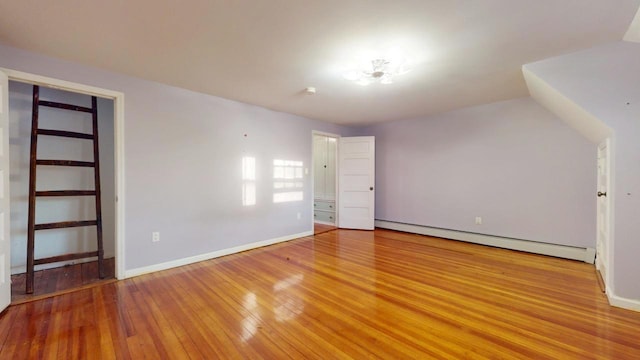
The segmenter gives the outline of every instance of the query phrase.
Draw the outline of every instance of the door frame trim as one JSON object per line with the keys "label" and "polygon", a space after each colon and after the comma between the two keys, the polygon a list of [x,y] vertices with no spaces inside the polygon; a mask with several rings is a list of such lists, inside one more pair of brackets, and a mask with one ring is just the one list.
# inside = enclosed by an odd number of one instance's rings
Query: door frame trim
{"label": "door frame trim", "polygon": [[63,80],[0,67],[0,71],[8,75],[10,81],[15,81],[20,82],[93,96],[114,100],[114,146],[115,152],[114,156],[115,178],[115,278],[120,280],[125,278],[125,173],[125,153],[124,138],[125,115],[124,113],[125,105],[124,101],[125,95],[121,92],[111,90]]}

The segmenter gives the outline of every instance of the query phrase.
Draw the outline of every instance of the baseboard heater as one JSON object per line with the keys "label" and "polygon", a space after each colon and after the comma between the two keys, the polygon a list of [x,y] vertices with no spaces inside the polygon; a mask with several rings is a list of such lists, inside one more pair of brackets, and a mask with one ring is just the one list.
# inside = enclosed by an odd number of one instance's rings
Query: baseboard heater
{"label": "baseboard heater", "polygon": [[508,249],[569,259],[581,261],[592,264],[595,262],[595,249],[591,248],[584,248],[553,244],[503,237],[453,230],[410,224],[381,220],[375,220],[375,226],[380,228],[400,231],[443,238]]}

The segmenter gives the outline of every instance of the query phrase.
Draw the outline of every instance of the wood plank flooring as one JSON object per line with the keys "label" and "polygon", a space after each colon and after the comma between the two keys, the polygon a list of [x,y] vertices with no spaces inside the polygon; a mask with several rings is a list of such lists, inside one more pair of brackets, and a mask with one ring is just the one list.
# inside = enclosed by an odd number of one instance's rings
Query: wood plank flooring
{"label": "wood plank flooring", "polygon": [[44,270],[36,271],[34,275],[34,290],[33,294],[26,294],[26,273],[13,275],[11,277],[12,304],[17,304],[29,301],[36,300],[69,292],[82,289],[99,284],[115,280],[115,263],[114,258],[104,259],[105,269],[105,279],[99,278],[97,261],[86,262]]}
{"label": "wood plank flooring", "polygon": [[589,264],[386,230],[366,231],[336,230],[317,235],[161,272],[103,285],[73,293],[11,307],[0,316],[0,359],[9,359],[290,359],[640,359],[640,313],[610,307],[599,289],[594,268]]}
{"label": "wood plank flooring", "polygon": [[331,231],[337,229],[337,227],[336,226],[323,224],[318,223],[314,223],[314,235],[318,235],[325,232]]}

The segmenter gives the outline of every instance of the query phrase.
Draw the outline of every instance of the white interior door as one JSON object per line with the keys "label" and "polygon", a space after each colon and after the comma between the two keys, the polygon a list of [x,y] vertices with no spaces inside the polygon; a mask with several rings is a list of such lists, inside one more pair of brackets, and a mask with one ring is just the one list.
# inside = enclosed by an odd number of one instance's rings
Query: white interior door
{"label": "white interior door", "polygon": [[6,74],[0,71],[0,311],[4,310],[11,302],[10,260],[9,216],[10,212],[9,189],[9,137],[8,92],[8,78]]}
{"label": "white interior door", "polygon": [[374,230],[375,184],[375,140],[373,136],[366,137],[340,137],[339,142],[339,183],[338,188],[339,194],[338,199],[339,203],[338,226],[342,228]]}
{"label": "white interior door", "polygon": [[597,253],[596,260],[596,266],[605,282],[605,286],[607,286],[607,274],[609,266],[608,258],[609,254],[610,200],[609,179],[609,139],[598,146],[598,159],[597,194],[598,198],[597,203],[597,240],[596,249]]}

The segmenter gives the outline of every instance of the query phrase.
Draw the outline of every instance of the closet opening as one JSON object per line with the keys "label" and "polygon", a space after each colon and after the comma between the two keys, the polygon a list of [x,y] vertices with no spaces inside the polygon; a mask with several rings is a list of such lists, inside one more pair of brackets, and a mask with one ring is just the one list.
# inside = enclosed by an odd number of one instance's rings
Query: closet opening
{"label": "closet opening", "polygon": [[338,224],[337,197],[337,185],[338,181],[337,177],[338,135],[318,132],[313,131],[313,138],[313,210],[314,234],[318,234],[336,229]]}
{"label": "closet opening", "polygon": [[[11,258],[12,304],[20,303],[109,281],[114,281],[116,276],[116,203],[115,116],[115,100],[97,97],[97,114],[99,157],[96,162],[93,142],[83,135],[92,133],[92,117],[91,113],[47,106],[39,106],[39,128],[44,129],[41,135],[55,135],[37,137],[37,159],[60,159],[76,165],[63,166],[40,166],[42,162],[52,163],[57,161],[40,161],[37,170],[35,189],[39,195],[35,203],[35,216],[36,229],[34,243],[34,259],[49,259],[41,264],[36,260],[32,292],[27,292],[27,255],[28,221],[30,185],[30,154],[34,92],[34,84],[10,80],[9,84],[10,192],[11,224],[10,228]],[[72,104],[77,107],[92,108],[92,96],[44,86],[39,86],[40,103]],[[104,253],[103,278],[99,277],[97,257],[87,256],[97,250],[98,229],[95,224],[71,226],[67,224],[92,223],[97,216],[96,202],[101,203],[102,248]],[[95,163],[99,163],[99,180],[94,178]],[[99,187],[98,196],[94,195],[97,183]],[[91,167],[77,164],[91,164]]]}

